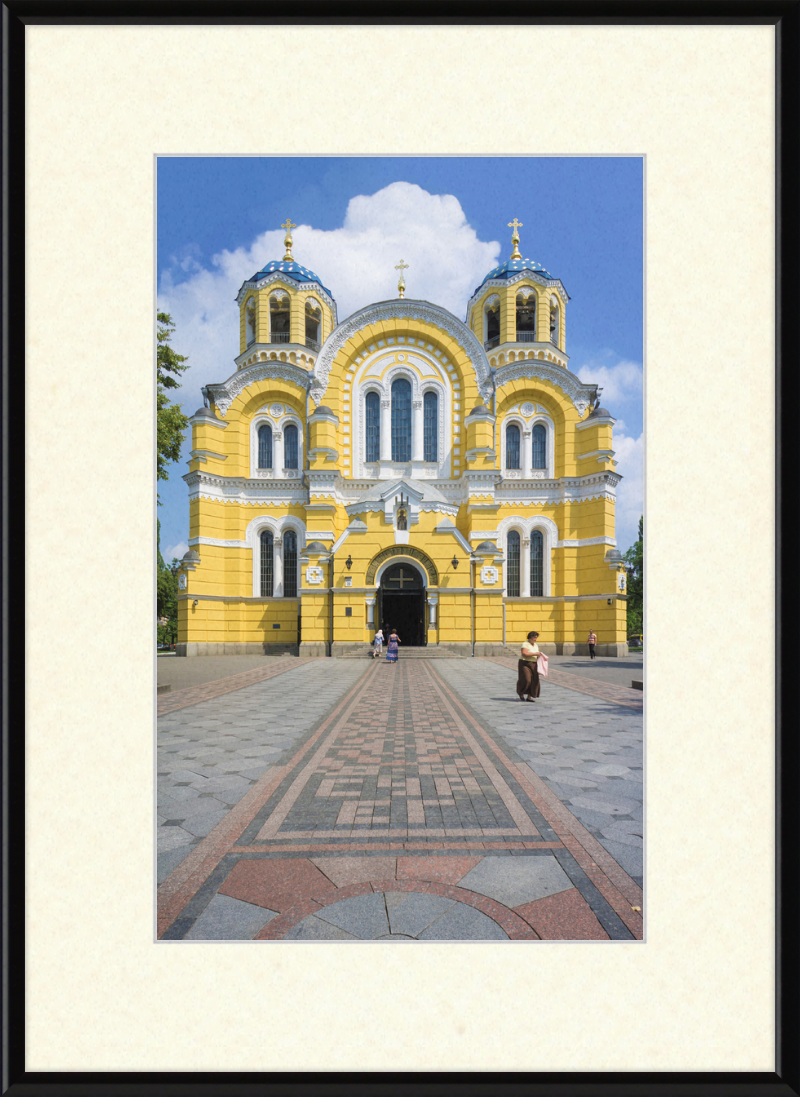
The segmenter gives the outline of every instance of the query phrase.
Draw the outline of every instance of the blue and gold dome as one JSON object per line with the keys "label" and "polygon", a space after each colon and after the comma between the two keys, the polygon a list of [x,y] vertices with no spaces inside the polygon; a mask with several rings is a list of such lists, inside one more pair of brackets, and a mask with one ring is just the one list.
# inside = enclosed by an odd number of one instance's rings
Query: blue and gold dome
{"label": "blue and gold dome", "polygon": [[284,258],[284,259],[270,261],[260,270],[253,275],[250,281],[254,282],[271,273],[283,273],[298,282],[316,282],[323,288],[328,295],[332,296],[331,292],[322,282],[317,274],[293,260]]}

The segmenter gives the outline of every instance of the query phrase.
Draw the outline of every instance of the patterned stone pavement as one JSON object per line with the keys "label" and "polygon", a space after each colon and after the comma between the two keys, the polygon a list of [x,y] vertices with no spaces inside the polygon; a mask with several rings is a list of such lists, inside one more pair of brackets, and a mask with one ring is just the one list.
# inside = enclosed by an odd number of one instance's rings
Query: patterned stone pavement
{"label": "patterned stone pavement", "polygon": [[536,705],[519,703],[514,692],[514,668],[490,659],[401,662],[397,665],[343,660],[284,661],[268,679],[178,709],[159,720],[159,938],[195,940],[629,940],[642,938],[642,749],[640,712],[607,698],[603,682],[592,693],[547,681]]}

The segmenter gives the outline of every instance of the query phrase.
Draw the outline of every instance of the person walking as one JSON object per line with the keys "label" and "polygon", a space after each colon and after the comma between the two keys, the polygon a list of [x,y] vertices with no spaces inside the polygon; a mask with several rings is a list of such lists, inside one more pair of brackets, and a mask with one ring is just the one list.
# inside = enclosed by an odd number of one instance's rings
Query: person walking
{"label": "person walking", "polygon": [[538,632],[532,631],[527,634],[527,639],[522,645],[520,658],[518,662],[518,678],[516,690],[520,700],[533,702],[540,694],[540,683],[538,669],[538,661],[541,655],[537,644]]}
{"label": "person walking", "polygon": [[398,646],[400,641],[395,629],[391,628],[388,641],[386,661],[390,663],[397,663],[398,659]]}
{"label": "person walking", "polygon": [[374,642],[373,658],[379,658],[382,654],[382,650],[384,637],[382,629],[380,627],[375,635]]}
{"label": "person walking", "polygon": [[595,659],[595,646],[597,641],[597,637],[596,633],[592,630],[590,630],[588,638],[588,642],[590,659]]}

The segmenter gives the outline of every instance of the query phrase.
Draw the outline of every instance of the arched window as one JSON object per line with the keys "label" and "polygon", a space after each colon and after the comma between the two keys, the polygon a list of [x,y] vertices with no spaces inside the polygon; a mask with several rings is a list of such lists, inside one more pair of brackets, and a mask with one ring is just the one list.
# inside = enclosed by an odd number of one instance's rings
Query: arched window
{"label": "arched window", "polygon": [[403,378],[399,378],[393,382],[391,389],[392,398],[391,402],[392,462],[406,462],[410,460],[411,454],[411,383]]}
{"label": "arched window", "polygon": [[560,332],[560,312],[556,298],[551,298],[550,307],[550,342],[557,347],[559,346]]}
{"label": "arched window", "polygon": [[492,349],[498,345],[500,336],[500,321],[499,300],[496,299],[488,305],[485,313],[486,319],[486,340],[484,345],[487,350]]}
{"label": "arched window", "polygon": [[297,537],[294,531],[289,531],[283,534],[283,580],[285,597],[297,597]]}
{"label": "arched window", "polygon": [[436,462],[438,458],[438,397],[436,393],[428,391],[424,395],[423,403],[424,433],[424,462]]}
{"label": "arched window", "polygon": [[516,302],[516,342],[536,342],[536,295],[532,292],[527,293],[523,292],[517,295]]}
{"label": "arched window", "polygon": [[312,299],[307,299],[305,309],[305,328],[306,346],[313,350],[319,351],[320,347],[321,310],[318,304]]}
{"label": "arched window", "polygon": [[272,469],[273,460],[272,457],[272,429],[270,425],[265,423],[260,426],[258,430],[258,469]]}
{"label": "arched window", "polygon": [[530,544],[530,589],[531,597],[543,597],[543,565],[544,561],[543,544],[543,534],[537,530],[531,533]]}
{"label": "arched window", "polygon": [[270,296],[270,343],[288,343],[290,339],[290,303],[288,295]]}
{"label": "arched window", "polygon": [[506,433],[506,467],[509,469],[520,469],[520,431],[518,425],[512,424],[508,426]]}
{"label": "arched window", "polygon": [[546,469],[546,431],[544,426],[540,424],[536,424],[533,428],[532,433],[532,467],[535,469]]}
{"label": "arched window", "polygon": [[246,334],[246,345],[249,346],[255,341],[256,317],[256,300],[252,296],[248,301],[245,310]]}
{"label": "arched window", "polygon": [[365,404],[366,432],[366,449],[365,458],[366,462],[377,462],[380,458],[380,398],[377,392],[369,392],[366,397]]}
{"label": "arched window", "polygon": [[273,593],[273,559],[274,539],[271,531],[265,530],[260,534],[260,585],[261,597],[271,597]]}
{"label": "arched window", "polygon": [[298,428],[293,424],[288,424],[284,431],[284,468],[291,469],[298,469],[299,465],[298,460]]}
{"label": "arched window", "polygon": [[507,597],[520,597],[520,535],[517,531],[513,530],[508,533],[507,546],[507,564],[506,568],[507,586]]}

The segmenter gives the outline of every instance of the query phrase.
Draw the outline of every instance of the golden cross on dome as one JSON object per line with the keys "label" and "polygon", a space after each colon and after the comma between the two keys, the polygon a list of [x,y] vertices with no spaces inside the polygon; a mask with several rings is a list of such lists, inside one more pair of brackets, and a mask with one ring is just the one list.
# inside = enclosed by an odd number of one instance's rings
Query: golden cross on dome
{"label": "golden cross on dome", "polygon": [[405,262],[401,259],[399,263],[394,267],[400,271],[400,277],[398,283],[399,298],[404,298],[405,283],[403,273],[404,269],[409,269],[409,265],[404,263]]}
{"label": "golden cross on dome", "polygon": [[286,249],[286,253],[283,258],[286,260],[292,260],[291,248],[293,243],[291,234],[291,230],[298,226],[292,222],[290,218],[288,218],[280,227],[285,230],[286,234],[284,242]]}
{"label": "golden cross on dome", "polygon": [[523,226],[521,222],[515,217],[512,222],[508,222],[508,226],[513,228],[512,239],[513,250],[511,259],[521,259],[522,257],[519,251],[519,239],[518,228]]}

